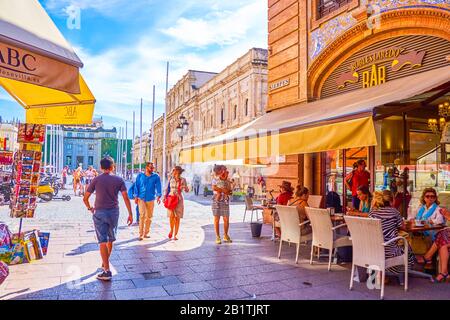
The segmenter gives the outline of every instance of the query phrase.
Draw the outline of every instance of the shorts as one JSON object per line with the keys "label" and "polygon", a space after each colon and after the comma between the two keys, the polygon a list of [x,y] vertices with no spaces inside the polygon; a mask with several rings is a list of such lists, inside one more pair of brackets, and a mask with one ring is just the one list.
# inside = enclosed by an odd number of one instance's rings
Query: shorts
{"label": "shorts", "polygon": [[103,243],[112,242],[116,241],[116,236],[118,227],[119,215],[119,208],[114,208],[112,209],[100,209],[95,211],[93,218],[95,230],[97,237],[98,243]]}
{"label": "shorts", "polygon": [[230,213],[230,209],[229,204],[228,202],[214,200],[212,204],[212,208],[213,216],[224,217],[229,217]]}
{"label": "shorts", "polygon": [[92,181],[92,179],[85,179],[84,182],[85,185],[89,185]]}

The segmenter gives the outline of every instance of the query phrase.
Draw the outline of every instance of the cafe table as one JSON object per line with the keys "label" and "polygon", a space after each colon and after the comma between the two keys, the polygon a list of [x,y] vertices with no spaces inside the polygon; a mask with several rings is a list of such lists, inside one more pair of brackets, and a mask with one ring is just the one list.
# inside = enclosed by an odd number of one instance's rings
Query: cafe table
{"label": "cafe table", "polygon": [[428,231],[438,231],[443,229],[446,228],[446,224],[432,224],[428,222],[423,222],[422,224],[418,225],[413,221],[405,221],[405,225],[401,228],[399,229],[401,230],[408,233],[420,233]]}
{"label": "cafe table", "polygon": [[276,210],[275,208],[276,202],[274,201],[266,201],[266,202],[261,204],[263,208],[271,211],[272,221],[272,234],[271,241],[275,241],[275,223],[274,214]]}

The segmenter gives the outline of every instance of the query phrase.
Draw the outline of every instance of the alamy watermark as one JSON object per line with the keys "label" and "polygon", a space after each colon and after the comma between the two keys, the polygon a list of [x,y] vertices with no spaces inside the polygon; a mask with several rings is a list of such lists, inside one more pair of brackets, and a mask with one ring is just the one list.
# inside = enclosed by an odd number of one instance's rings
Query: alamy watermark
{"label": "alamy watermark", "polygon": [[67,15],[66,25],[69,30],[73,30],[75,29],[80,30],[81,28],[81,8],[77,6],[73,5],[71,5],[66,8],[65,7],[65,12]]}

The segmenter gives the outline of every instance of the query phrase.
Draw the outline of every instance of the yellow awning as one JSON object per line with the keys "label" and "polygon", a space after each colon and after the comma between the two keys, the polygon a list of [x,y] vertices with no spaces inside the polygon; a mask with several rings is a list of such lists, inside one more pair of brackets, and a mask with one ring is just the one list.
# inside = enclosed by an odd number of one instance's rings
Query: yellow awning
{"label": "yellow awning", "polygon": [[79,78],[80,94],[71,94],[61,91],[10,79],[0,77],[0,85],[26,109],[26,122],[37,124],[64,124],[68,125],[73,124],[88,124],[92,123],[95,99],[80,73]]}
{"label": "yellow awning", "polygon": [[283,133],[271,134],[254,138],[244,139],[226,143],[195,147],[181,152],[180,159],[182,164],[201,162],[215,162],[224,161],[232,159],[244,159],[275,158],[281,155],[286,155],[319,152],[330,150],[337,150],[358,147],[377,145],[376,135],[372,117],[361,118],[314,127],[296,130]]}
{"label": "yellow awning", "polygon": [[95,99],[78,70],[84,66],[71,46],[58,29],[38,0],[0,0],[0,84],[26,111],[26,122],[37,124],[88,124],[92,123]]}
{"label": "yellow awning", "polygon": [[221,161],[236,159],[252,160],[264,158],[275,158],[282,155],[301,154],[370,146],[377,145],[373,116],[376,112],[377,107],[411,98],[430,91],[449,82],[450,66],[447,66],[396,80],[371,88],[363,89],[308,103],[288,107],[268,113],[235,131],[235,135],[225,134],[185,148],[181,151],[180,156],[181,163],[187,163]]}

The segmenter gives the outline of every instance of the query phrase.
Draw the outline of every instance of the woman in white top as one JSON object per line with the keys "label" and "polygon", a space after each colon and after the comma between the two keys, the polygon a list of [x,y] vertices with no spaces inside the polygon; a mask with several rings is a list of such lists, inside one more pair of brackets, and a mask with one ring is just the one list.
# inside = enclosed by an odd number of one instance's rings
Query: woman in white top
{"label": "woman in white top", "polygon": [[440,203],[438,199],[437,193],[434,188],[425,188],[420,199],[421,205],[418,209],[415,220],[425,221],[429,222],[433,224],[441,224],[445,223],[445,219],[441,212],[439,205]]}

